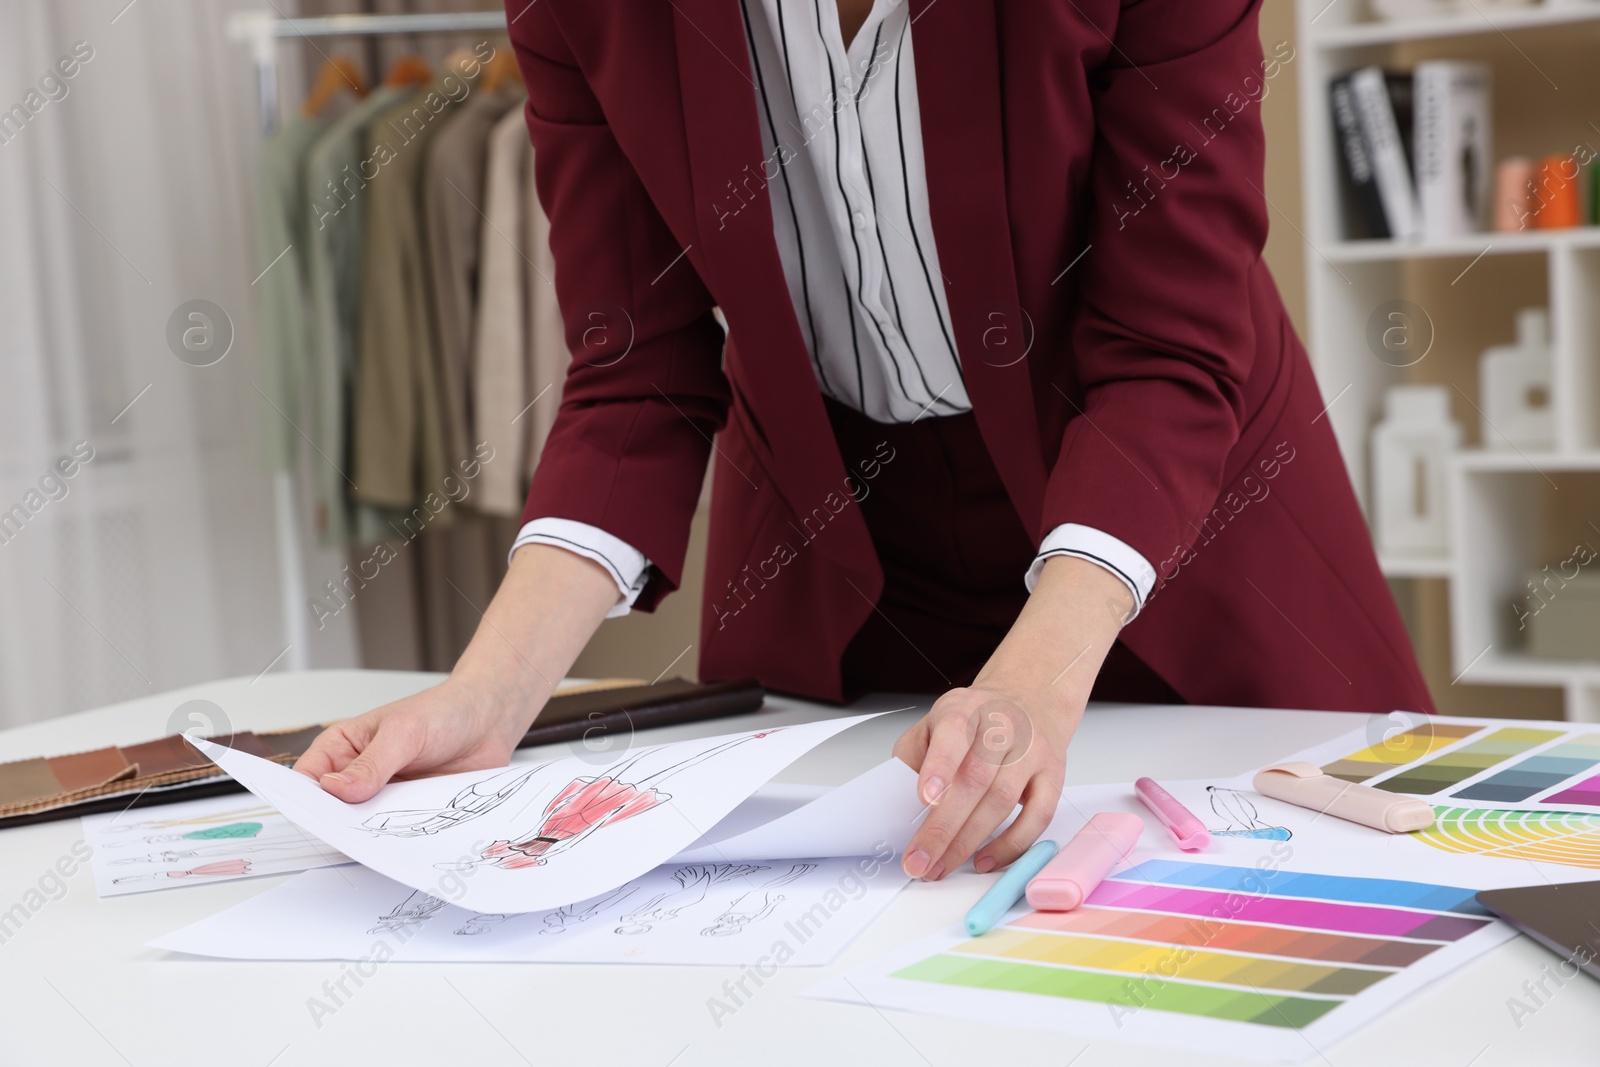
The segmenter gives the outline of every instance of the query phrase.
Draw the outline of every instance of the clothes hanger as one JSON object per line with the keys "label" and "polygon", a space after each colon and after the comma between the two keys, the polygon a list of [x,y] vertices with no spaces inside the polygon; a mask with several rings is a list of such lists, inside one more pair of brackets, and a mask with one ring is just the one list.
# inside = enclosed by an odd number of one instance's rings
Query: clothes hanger
{"label": "clothes hanger", "polygon": [[336,98],[347,89],[359,98],[364,97],[369,93],[369,87],[362,73],[350,59],[341,56],[329,58],[325,61],[312,88],[301,107],[306,116],[314,116],[320,113]]}
{"label": "clothes hanger", "polygon": [[444,60],[444,68],[448,71],[456,73],[465,77],[465,72],[473,67],[478,61],[476,54],[469,49],[463,47],[451,51]]}
{"label": "clothes hanger", "polygon": [[513,85],[517,84],[520,74],[514,54],[509,46],[498,49],[491,60],[483,77],[483,87],[486,92],[493,93],[508,81]]}
{"label": "clothes hanger", "polygon": [[429,83],[432,78],[432,71],[424,60],[418,55],[412,54],[400,57],[390,68],[384,80],[385,85],[393,87],[419,86]]}

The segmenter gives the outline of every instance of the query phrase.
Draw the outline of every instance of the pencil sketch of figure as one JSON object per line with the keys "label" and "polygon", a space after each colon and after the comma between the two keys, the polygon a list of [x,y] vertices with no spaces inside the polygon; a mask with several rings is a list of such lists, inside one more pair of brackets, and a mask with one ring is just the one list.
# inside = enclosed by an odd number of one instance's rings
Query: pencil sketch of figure
{"label": "pencil sketch of figure", "polygon": [[126,847],[132,845],[160,843],[183,840],[216,840],[250,838],[260,833],[264,827],[262,823],[253,821],[242,821],[181,833],[173,833],[149,835],[142,838],[123,840],[109,843],[107,847]]}
{"label": "pencil sketch of figure", "polygon": [[227,856],[274,851],[309,851],[315,854],[334,856],[339,855],[329,847],[318,848],[317,844],[302,837],[254,839],[238,844],[221,844],[200,848],[173,850],[164,850],[158,853],[123,858],[110,861],[109,865],[126,865],[140,863],[170,863],[198,857],[223,855]]}
{"label": "pencil sketch of figure", "polygon": [[1245,838],[1286,841],[1291,839],[1292,833],[1287,827],[1271,825],[1262,820],[1256,807],[1250,798],[1242,791],[1208,785],[1207,790],[1212,811],[1227,824],[1221,829],[1208,829],[1212,835]]}
{"label": "pencil sketch of figure", "polygon": [[502,923],[520,913],[482,913],[472,915],[461,926],[452,932],[457,935],[472,936],[487,933],[495,929]]}
{"label": "pencil sketch of figure", "polygon": [[635,883],[627,883],[608,893],[587,901],[580,901],[549,912],[543,917],[544,927],[538,932],[542,935],[559,934],[591,919],[601,911],[624,900],[638,888]]}
{"label": "pencil sketch of figure", "polygon": [[671,795],[656,788],[671,777],[737,747],[778,732],[771,730],[727,741],[636,779],[641,764],[660,757],[661,753],[648,750],[622,762],[602,776],[576,778],[560,790],[543,811],[540,824],[516,840],[502,839],[488,845],[477,859],[434,865],[442,870],[470,870],[482,864],[512,870],[545,865],[551,856],[567,851],[604,826],[617,824],[671,800]]}
{"label": "pencil sketch of figure", "polygon": [[201,826],[277,814],[273,808],[262,804],[248,807],[186,818],[146,819],[125,823],[115,822],[102,828],[105,832],[121,833],[142,830],[169,829],[182,826]]}
{"label": "pencil sketch of figure", "polygon": [[477,818],[493,810],[513,795],[539,770],[548,766],[548,762],[528,767],[512,767],[462,789],[445,808],[388,811],[375,814],[362,823],[362,828],[379,835],[406,837],[433,835]]}
{"label": "pencil sketch of figure", "polygon": [[232,877],[250,873],[251,868],[250,861],[243,859],[231,859],[204,864],[190,869],[165,871],[151,874],[128,876],[113,879],[113,884],[150,880],[177,879],[216,876]]}
{"label": "pencil sketch of figure", "polygon": [[615,932],[619,934],[634,935],[650,932],[654,924],[675,918],[681,910],[700,903],[712,887],[735,878],[746,878],[771,868],[765,866],[744,864],[697,864],[679,868],[672,875],[679,889],[659,893],[628,914],[621,916]]}
{"label": "pencil sketch of figure", "polygon": [[387,915],[379,918],[376,926],[369,930],[369,934],[382,934],[408,931],[426,921],[447,904],[444,900],[419,890],[414,890]]}
{"label": "pencil sketch of figure", "polygon": [[706,928],[701,931],[702,936],[720,937],[738,933],[750,924],[766,918],[787,896],[771,892],[777,888],[791,883],[818,867],[816,863],[796,863],[788,873],[777,876],[733,899],[725,910]]}

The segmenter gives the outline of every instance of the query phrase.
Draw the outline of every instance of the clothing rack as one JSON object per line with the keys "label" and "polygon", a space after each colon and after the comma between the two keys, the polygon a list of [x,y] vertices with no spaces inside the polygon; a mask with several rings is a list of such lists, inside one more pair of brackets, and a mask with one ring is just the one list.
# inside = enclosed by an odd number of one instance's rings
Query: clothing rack
{"label": "clothing rack", "polygon": [[[288,19],[270,11],[235,12],[226,23],[229,39],[249,43],[256,70],[260,126],[263,135],[271,133],[279,123],[279,41],[336,36],[377,36],[471,32],[506,33],[506,14],[502,11],[384,15],[339,15]],[[309,628],[305,608],[308,583],[297,521],[293,480],[289,473],[281,472],[274,476],[275,511],[286,650],[280,657],[289,671],[309,668]]]}

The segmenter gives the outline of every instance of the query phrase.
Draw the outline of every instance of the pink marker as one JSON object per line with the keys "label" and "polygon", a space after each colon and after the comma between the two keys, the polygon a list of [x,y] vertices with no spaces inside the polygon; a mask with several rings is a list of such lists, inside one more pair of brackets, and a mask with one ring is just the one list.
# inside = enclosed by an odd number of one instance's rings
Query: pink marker
{"label": "pink marker", "polygon": [[1122,812],[1103,813],[1095,815],[1027,885],[1026,900],[1035,909],[1049,911],[1069,911],[1077,908],[1111,871],[1136,846],[1143,829],[1143,820],[1136,815]]}
{"label": "pink marker", "polygon": [[1150,777],[1142,777],[1135,782],[1135,792],[1142,803],[1158,817],[1180,849],[1187,851],[1197,851],[1205,849],[1210,842],[1210,834],[1198,818]]}

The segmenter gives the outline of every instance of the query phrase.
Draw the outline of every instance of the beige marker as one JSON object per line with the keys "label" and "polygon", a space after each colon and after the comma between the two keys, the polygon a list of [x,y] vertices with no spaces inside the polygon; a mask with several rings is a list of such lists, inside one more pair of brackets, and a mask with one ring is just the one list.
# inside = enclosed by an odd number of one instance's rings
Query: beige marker
{"label": "beige marker", "polygon": [[1392,833],[1412,832],[1431,826],[1435,820],[1432,807],[1425,801],[1346,781],[1324,774],[1318,766],[1305,762],[1291,762],[1266,768],[1256,774],[1253,780],[1253,787],[1263,795]]}

